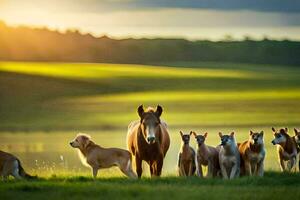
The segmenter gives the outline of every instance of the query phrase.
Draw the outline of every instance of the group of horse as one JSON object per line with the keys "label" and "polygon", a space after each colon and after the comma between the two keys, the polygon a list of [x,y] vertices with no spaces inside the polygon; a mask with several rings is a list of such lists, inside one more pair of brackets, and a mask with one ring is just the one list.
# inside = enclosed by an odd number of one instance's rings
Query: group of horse
{"label": "group of horse", "polygon": [[[200,177],[204,177],[202,166],[207,166],[206,177],[221,177],[225,179],[231,179],[245,175],[252,175],[263,176],[264,172],[264,162],[266,154],[264,144],[263,131],[257,132],[250,131],[248,140],[241,143],[237,143],[234,136],[234,132],[227,134],[219,133],[220,141],[221,144],[215,147],[209,146],[204,143],[209,133],[199,134],[192,131],[187,135],[180,131],[180,135],[182,140],[182,144],[179,151],[178,160],[178,172],[179,176],[192,176],[196,174]],[[145,110],[141,104],[137,110],[140,119],[136,121],[131,122],[128,127],[127,140],[127,145],[128,149],[135,159],[136,171],[138,177],[142,177],[142,161],[148,162],[151,176],[160,176],[162,171],[163,162],[170,145],[170,139],[167,124],[160,118],[163,111],[162,107],[158,105],[156,109],[150,107]],[[272,128],[274,139],[271,143],[277,146],[277,150],[281,171],[291,171],[296,170],[296,161],[299,154],[300,140],[300,131],[294,128],[295,136],[289,136],[287,128],[283,128],[278,131]],[[194,136],[198,146],[196,151],[189,145],[191,136]]]}

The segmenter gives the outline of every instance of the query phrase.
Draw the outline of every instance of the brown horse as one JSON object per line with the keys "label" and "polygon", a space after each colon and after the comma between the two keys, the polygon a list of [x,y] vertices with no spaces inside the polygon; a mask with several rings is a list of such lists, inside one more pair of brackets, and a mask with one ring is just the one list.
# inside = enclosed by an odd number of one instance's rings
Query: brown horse
{"label": "brown horse", "polygon": [[151,176],[160,176],[162,171],[163,163],[164,158],[169,148],[170,144],[170,140],[168,132],[166,123],[160,120],[161,115],[163,110],[161,106],[158,105],[156,110],[150,107],[144,111],[143,105],[138,107],[138,114],[141,120],[134,121],[130,123],[128,127],[127,142],[127,146],[129,151],[135,156],[136,170],[138,177],[140,178],[142,174],[142,161],[144,160],[149,164]]}

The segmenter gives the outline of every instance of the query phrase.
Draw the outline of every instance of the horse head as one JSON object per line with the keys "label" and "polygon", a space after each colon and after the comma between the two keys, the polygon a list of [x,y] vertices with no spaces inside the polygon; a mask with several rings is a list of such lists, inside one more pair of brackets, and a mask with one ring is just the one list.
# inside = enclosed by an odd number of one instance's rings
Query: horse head
{"label": "horse head", "polygon": [[158,134],[160,133],[160,124],[161,122],[160,117],[162,113],[163,110],[161,106],[158,105],[155,111],[152,107],[150,107],[145,110],[147,111],[144,110],[143,105],[142,105],[138,107],[138,112],[140,119],[140,125],[142,133],[147,143],[152,144],[156,142],[159,136]]}

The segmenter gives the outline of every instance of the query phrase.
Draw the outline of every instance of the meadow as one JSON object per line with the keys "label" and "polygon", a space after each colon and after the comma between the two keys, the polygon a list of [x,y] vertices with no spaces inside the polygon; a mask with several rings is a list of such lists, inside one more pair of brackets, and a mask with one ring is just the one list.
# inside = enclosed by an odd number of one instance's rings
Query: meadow
{"label": "meadow", "polygon": [[[184,194],[188,197],[218,198],[230,196],[234,199],[242,198],[239,194],[245,192],[244,199],[255,198],[262,199],[266,197],[280,199],[280,194],[288,192],[291,197],[299,196],[299,174],[280,174],[275,149],[271,144],[272,135],[271,127],[288,127],[293,135],[292,128],[300,126],[300,67],[285,66],[254,65],[231,63],[154,63],[146,65],[76,63],[0,62],[0,149],[11,152],[20,157],[26,170],[41,177],[40,181],[0,183],[0,190],[5,200],[11,197],[9,191],[16,191],[16,196],[28,195],[34,190],[37,198],[45,196],[51,199],[75,192],[71,199],[79,199],[85,195],[94,198],[101,196],[108,198],[122,197],[126,198],[135,197],[145,194],[144,199],[150,198],[153,193],[158,199],[170,195],[181,198]],[[77,156],[77,152],[67,144],[79,131],[91,134],[94,141],[106,147],[111,146],[126,148],[126,133],[129,122],[138,118],[136,110],[141,103],[147,106],[163,105],[164,110],[162,118],[168,122],[171,138],[171,146],[165,161],[162,179],[148,180],[149,173],[145,165],[145,177],[139,182],[127,180],[115,169],[100,171],[100,179],[94,182],[90,178],[90,170],[82,166]],[[187,180],[175,177],[177,155],[180,145],[179,129],[185,132],[193,130],[199,133],[209,132],[207,143],[214,146],[220,143],[217,133],[221,131],[225,133],[235,131],[238,142],[246,140],[250,129],[256,131],[264,130],[267,155],[264,169],[268,171],[265,178],[243,178],[229,182],[218,180],[200,180],[193,178]],[[217,192],[212,193],[205,192],[211,189]],[[173,191],[182,191],[181,195]],[[195,140],[190,143],[195,147]],[[54,196],[46,196],[50,193]]]}
{"label": "meadow", "polygon": [[204,199],[231,199],[235,200],[246,199],[270,199],[279,200],[284,198],[289,199],[299,199],[300,195],[299,189],[300,183],[300,174],[283,174],[272,172],[267,172],[264,178],[251,178],[245,177],[234,180],[226,181],[219,179],[206,179],[200,180],[196,177],[188,178],[180,178],[172,176],[155,179],[144,178],[138,181],[121,178],[101,178],[94,181],[90,178],[84,177],[54,177],[47,179],[41,179],[37,181],[28,182],[24,181],[10,181],[6,183],[0,183],[0,189],[1,199],[43,199],[47,200],[56,199],[144,199],[193,199],[197,198]]}

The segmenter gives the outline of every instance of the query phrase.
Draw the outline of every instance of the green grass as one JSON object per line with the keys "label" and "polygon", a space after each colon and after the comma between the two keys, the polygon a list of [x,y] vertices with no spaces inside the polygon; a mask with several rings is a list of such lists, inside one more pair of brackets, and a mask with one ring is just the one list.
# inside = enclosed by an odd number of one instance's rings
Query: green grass
{"label": "green grass", "polygon": [[165,110],[163,116],[172,127],[178,127],[187,128],[191,126],[198,128],[214,126],[269,126],[273,125],[286,126],[296,126],[300,121],[298,116],[300,109],[300,68],[294,67],[205,63],[180,63],[161,66],[107,64],[44,63],[1,62],[0,67],[0,90],[1,94],[0,117],[0,129],[5,131],[32,130],[105,129],[121,129],[127,126],[128,122],[137,118],[136,109],[139,104],[151,105],[162,104]]}
{"label": "green grass", "polygon": [[200,179],[196,177],[190,178],[179,178],[171,176],[158,179],[152,179],[144,178],[141,180],[130,180],[122,178],[102,178],[95,181],[90,178],[82,177],[55,177],[33,181],[11,181],[4,183],[0,181],[0,191],[2,199],[77,199],[167,199],[194,199],[198,198],[205,199],[272,199],[299,199],[300,195],[299,187],[300,185],[300,174],[286,174],[269,172],[262,178],[253,178],[245,177],[234,180],[227,181],[219,179]]}

